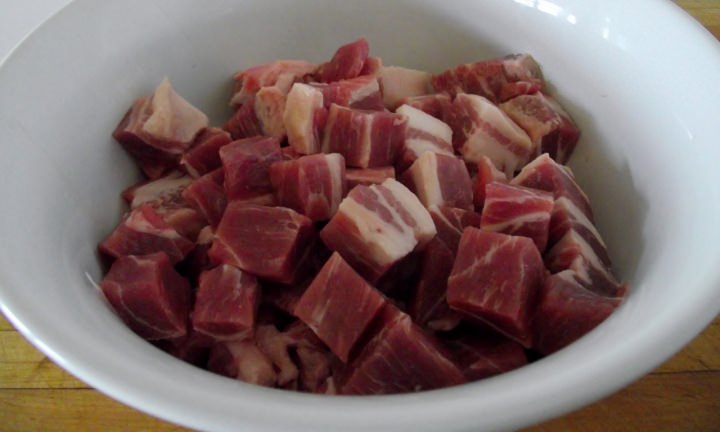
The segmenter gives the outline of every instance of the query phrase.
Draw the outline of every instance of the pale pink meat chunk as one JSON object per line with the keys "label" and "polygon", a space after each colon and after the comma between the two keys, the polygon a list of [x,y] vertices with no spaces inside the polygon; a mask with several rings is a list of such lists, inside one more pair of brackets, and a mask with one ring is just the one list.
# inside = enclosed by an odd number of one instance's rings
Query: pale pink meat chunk
{"label": "pale pink meat chunk", "polygon": [[356,343],[385,302],[385,298],[350,267],[336,252],[326,263],[295,306],[294,312],[343,362],[347,362]]}
{"label": "pale pink meat chunk", "polygon": [[560,164],[566,163],[570,158],[576,146],[580,136],[580,131],[568,113],[562,108],[558,102],[551,97],[543,93],[537,93],[530,95],[522,95],[514,98],[500,105],[500,108],[522,128],[527,132],[540,154],[547,153]]}
{"label": "pale pink meat chunk", "polygon": [[402,182],[417,195],[422,204],[426,207],[435,206],[443,206],[460,208],[469,210],[473,209],[472,182],[465,163],[454,155],[448,155],[425,151],[401,177]]}
{"label": "pale pink meat chunk", "polygon": [[533,242],[528,238],[484,231],[469,226],[463,233],[451,275],[448,281],[447,298],[448,303],[452,308],[470,316],[481,320],[526,347],[530,347],[532,342],[530,319],[536,295],[542,284],[545,272],[541,256]]}
{"label": "pale pink meat chunk", "polygon": [[345,180],[345,165],[344,158],[338,154],[319,154],[306,156],[293,160],[276,162],[269,167],[270,178],[279,205],[291,208],[306,216],[314,221],[321,221],[329,219],[336,213],[339,205],[346,191]]}
{"label": "pale pink meat chunk", "polygon": [[396,163],[400,172],[410,167],[424,152],[432,152],[450,156],[454,156],[452,141],[452,130],[447,124],[436,118],[420,110],[407,105],[402,105],[396,111],[397,114],[401,114],[407,118],[407,126],[404,140],[401,147],[398,159]]}
{"label": "pale pink meat chunk", "polygon": [[356,186],[341,203],[336,214],[321,232],[320,237],[329,248],[336,251],[362,275],[372,282],[381,276],[394,264],[417,248],[423,248],[437,232],[429,214],[414,194],[400,183],[393,179],[387,179],[380,185]]}
{"label": "pale pink meat chunk", "polygon": [[455,147],[461,154],[464,160],[469,163],[478,163],[484,155],[491,159],[495,166],[509,176],[524,166],[536,154],[536,148],[526,133],[501,110],[489,100],[481,96],[461,93],[456,96],[452,108],[449,112],[446,120],[453,130],[453,143]]}
{"label": "pale pink meat chunk", "polygon": [[221,265],[211,270],[203,272],[200,276],[194,307],[191,315],[191,319],[194,330],[218,340],[242,339],[252,335],[260,293],[257,278],[237,268],[227,265]]}
{"label": "pale pink meat chunk", "polygon": [[542,154],[536,158],[522,169],[520,173],[511,180],[509,184],[547,191],[553,193],[555,199],[562,197],[568,198],[592,222],[593,218],[592,210],[588,198],[578,185],[570,168],[557,163],[547,154]]}
{"label": "pale pink meat chunk", "polygon": [[531,94],[540,91],[544,86],[544,82],[540,68],[536,61],[528,54],[513,54],[507,56],[460,65],[432,77],[432,86],[436,92],[446,92],[454,96],[461,93],[466,93],[480,95],[496,103],[505,101],[522,94]]}
{"label": "pale pink meat chunk", "polygon": [[398,106],[404,98],[420,96],[428,94],[431,88],[430,84],[431,74],[424,71],[417,70],[394,66],[384,66],[377,72],[382,88],[383,102],[386,108],[393,110]]}
{"label": "pale pink meat chunk", "polygon": [[307,254],[315,237],[315,231],[310,219],[290,209],[279,207],[269,207],[230,201],[216,232],[216,237],[209,252],[211,259],[218,263],[230,264],[259,277],[282,283],[290,283],[294,282],[298,265]]}
{"label": "pale pink meat chunk", "polygon": [[231,106],[237,108],[249,100],[263,87],[275,86],[289,90],[294,82],[313,72],[317,66],[302,60],[281,60],[275,62],[259,65],[236,73],[233,77],[235,84],[235,91],[231,101]]}
{"label": "pale pink meat chunk", "polygon": [[465,381],[463,374],[447,356],[442,347],[414,323],[408,315],[391,306],[387,306],[379,318],[382,322],[380,329],[365,346],[357,358],[350,366],[350,370],[340,385],[340,394],[390,394],[421,391],[461,384]]}
{"label": "pale pink meat chunk", "polygon": [[358,185],[364,185],[368,186],[374,184],[379,184],[389,178],[395,179],[395,169],[392,165],[387,167],[369,168],[361,169],[363,168],[350,168],[346,169],[346,175],[347,189],[348,191]]}
{"label": "pale pink meat chunk", "polygon": [[311,86],[300,83],[295,83],[288,94],[283,115],[283,119],[289,144],[295,151],[301,154],[312,154],[320,152],[320,130],[318,122],[318,113],[323,109],[323,95],[321,91]]}
{"label": "pale pink meat chunk", "polygon": [[277,379],[277,373],[270,358],[262,351],[258,347],[253,339],[240,340],[223,342],[215,344],[211,350],[207,367],[212,372],[253,384],[271,387],[275,386]]}
{"label": "pale pink meat chunk", "polygon": [[361,168],[378,167],[392,165],[403,142],[407,121],[405,117],[397,114],[379,111],[369,111],[352,109],[333,104],[329,110],[323,136],[322,147],[322,153],[339,153],[343,155],[348,166]]}
{"label": "pale pink meat chunk", "polygon": [[622,303],[620,298],[601,296],[586,289],[576,282],[572,271],[567,270],[551,276],[546,279],[539,293],[532,323],[534,338],[534,348],[542,354],[548,355],[561,349],[585,335],[601,323]]}
{"label": "pale pink meat chunk", "polygon": [[115,229],[99,246],[100,251],[110,256],[117,258],[129,255],[144,255],[159,252],[165,252],[173,264],[182,260],[193,247],[193,243],[181,235],[164,220],[150,204],[146,203],[139,206],[131,211]]}
{"label": "pale pink meat chunk", "polygon": [[444,121],[446,114],[452,105],[452,100],[449,95],[442,93],[435,93],[426,95],[411,97],[403,99],[400,103],[402,105],[407,105],[424,112],[436,118]]}
{"label": "pale pink meat chunk", "polygon": [[486,196],[482,213],[481,228],[485,231],[498,232],[518,236],[528,237],[534,242],[540,253],[544,252],[547,244],[549,231],[550,221],[554,203],[553,195],[548,192],[511,185],[499,182],[494,182],[486,185]]}
{"label": "pale pink meat chunk", "polygon": [[188,282],[173,269],[171,262],[165,253],[156,253],[140,256],[126,256],[118,258],[100,283],[103,293],[118,315],[136,334],[148,340],[152,340],[183,337],[187,332],[187,319],[191,303],[191,290]]}

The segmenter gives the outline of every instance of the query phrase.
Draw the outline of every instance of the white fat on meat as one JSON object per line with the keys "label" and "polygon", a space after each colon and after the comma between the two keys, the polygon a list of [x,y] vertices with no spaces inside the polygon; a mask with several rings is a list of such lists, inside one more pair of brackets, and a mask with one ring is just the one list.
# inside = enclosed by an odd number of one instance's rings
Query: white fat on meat
{"label": "white fat on meat", "polygon": [[133,198],[131,204],[131,208],[135,208],[145,203],[156,201],[171,201],[177,198],[185,187],[192,183],[193,179],[177,171],[157,180],[145,184],[134,189],[133,194]]}
{"label": "white fat on meat", "polygon": [[606,246],[599,232],[595,226],[579,208],[569,199],[563,196],[555,200],[553,211],[554,212],[566,211],[574,221],[588,230],[604,248]]}
{"label": "white fat on meat", "polygon": [[128,229],[130,229],[135,231],[162,237],[173,240],[175,239],[184,238],[174,229],[170,227],[164,228],[165,229],[158,228],[149,222],[143,215],[141,211],[132,211],[124,222]]}
{"label": "white fat on meat", "polygon": [[417,70],[394,66],[384,66],[378,71],[378,75],[381,85],[383,93],[383,101],[385,106],[390,109],[395,108],[405,98],[425,95],[429,93],[430,88],[431,74],[424,71]]}
{"label": "white fat on meat", "polygon": [[444,122],[420,110],[406,104],[399,107],[395,112],[404,116],[408,119],[407,128],[406,139],[404,143],[404,149],[411,152],[417,157],[428,151],[450,155],[454,155],[452,147],[452,129]]}
{"label": "white fat on meat", "polygon": [[288,139],[290,146],[297,152],[301,154],[314,154],[320,151],[318,139],[318,135],[315,130],[315,114],[317,110],[322,109],[323,105],[323,96],[322,92],[311,86],[300,83],[296,83],[292,87],[287,96],[283,118]]}
{"label": "white fat on meat", "polygon": [[427,207],[435,205],[440,206],[444,204],[445,200],[442,193],[442,187],[439,176],[437,174],[438,168],[436,155],[432,152],[426,152],[420,156],[408,170],[415,188],[415,192],[422,203]]}
{"label": "white fat on meat", "polygon": [[198,132],[208,126],[208,117],[174,91],[168,79],[164,78],[153,94],[150,107],[152,112],[143,125],[142,130],[154,138],[160,140],[183,143],[189,146],[193,141]]}

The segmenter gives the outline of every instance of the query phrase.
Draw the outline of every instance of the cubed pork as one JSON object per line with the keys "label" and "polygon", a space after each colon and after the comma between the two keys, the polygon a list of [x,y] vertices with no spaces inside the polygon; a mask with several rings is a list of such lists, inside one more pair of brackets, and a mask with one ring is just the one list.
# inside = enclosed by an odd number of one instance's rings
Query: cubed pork
{"label": "cubed pork", "polygon": [[289,144],[297,152],[301,154],[312,154],[320,152],[320,127],[319,120],[323,114],[323,93],[316,88],[302,83],[295,83],[289,93],[288,92],[283,119]]}
{"label": "cubed pork", "polygon": [[182,260],[193,247],[193,243],[181,235],[164,220],[150,204],[146,203],[139,206],[131,211],[105,240],[98,246],[100,251],[114,258],[130,255],[144,255],[159,252],[165,252],[173,264]]}
{"label": "cubed pork", "polygon": [[294,82],[313,72],[317,66],[302,60],[281,60],[275,62],[259,65],[236,73],[233,77],[235,84],[234,94],[231,101],[231,106],[238,108],[253,97],[261,88],[275,86],[288,91]]}
{"label": "cubed pork", "polygon": [[227,199],[224,188],[224,168],[219,168],[196,179],[182,191],[182,197],[191,205],[201,213],[207,222],[213,227],[217,226],[227,205]]}
{"label": "cubed pork", "polygon": [[284,88],[277,86],[268,86],[260,89],[247,101],[240,107],[226,123],[223,128],[229,132],[233,139],[241,139],[259,135],[283,138],[286,134],[284,118],[287,97],[290,87]]}
{"label": "cubed pork", "polygon": [[455,256],[445,243],[436,236],[422,253],[419,280],[416,286],[409,304],[408,311],[414,322],[436,331],[450,331],[460,323],[461,315],[457,312],[450,309],[446,301],[447,287],[447,282],[452,270]]}
{"label": "cubed pork", "polygon": [[270,180],[269,169],[270,165],[283,159],[278,138],[269,137],[255,137],[236,141],[223,147],[220,151],[220,156],[223,164],[225,176],[224,185],[228,200],[240,200],[256,202],[265,204],[274,202],[273,189]]}
{"label": "cubed pork", "polygon": [[537,304],[532,323],[534,338],[533,347],[542,354],[548,355],[563,348],[591,331],[607,318],[620,304],[621,299],[617,298],[601,296],[586,289],[576,282],[572,271],[567,270],[546,278],[537,300]]}
{"label": "cubed pork", "polygon": [[255,105],[256,95],[252,94],[249,99],[239,107],[222,128],[228,132],[234,140],[253,137],[263,135],[264,131],[257,114]]}
{"label": "cubed pork", "polygon": [[568,113],[561,107],[559,103],[549,96],[540,92],[530,95],[522,95],[514,98],[500,105],[501,109],[522,128],[526,131],[540,154],[547,153],[560,164],[565,164],[570,158],[580,137],[580,131],[577,127]]}
{"label": "cubed pork", "polygon": [[365,75],[354,78],[342,80],[330,83],[309,83],[323,94],[323,104],[328,109],[333,103],[338,105],[356,109],[375,110],[384,110],[383,97],[377,77],[372,75]]}
{"label": "cubed pork", "polygon": [[209,370],[218,374],[237,379],[248,383],[271,387],[275,385],[277,380],[277,374],[269,357],[259,349],[253,339],[219,342],[212,347],[207,366]]}
{"label": "cubed pork", "polygon": [[361,74],[369,53],[369,46],[367,40],[362,38],[338,48],[330,61],[320,65],[315,73],[316,81],[328,83],[345,79],[355,78]]}
{"label": "cubed pork", "polygon": [[108,301],[121,319],[126,323],[128,327],[140,336],[148,340],[179,338],[187,334],[187,320],[191,305],[191,289],[189,283],[173,269],[172,263],[166,254],[161,252],[139,256],[126,256],[118,258],[100,283],[100,287]]}
{"label": "cubed pork", "polygon": [[436,118],[444,121],[446,114],[452,105],[452,100],[446,93],[435,93],[427,95],[411,97],[403,99],[400,104],[410,106],[426,113]]}
{"label": "cubed pork", "polygon": [[482,379],[519,368],[527,364],[528,360],[522,345],[499,334],[489,331],[479,331],[475,329],[466,328],[451,335],[444,340],[446,346],[451,354],[453,359],[465,376],[468,381],[473,381]]}
{"label": "cubed pork", "polygon": [[544,87],[544,82],[540,68],[536,61],[528,54],[513,54],[507,56],[461,65],[432,77],[432,85],[435,91],[449,93],[454,96],[460,93],[468,93],[482,96],[496,103],[505,101],[522,94],[531,94],[539,91]]}
{"label": "cubed pork", "polygon": [[429,214],[414,194],[400,183],[393,179],[387,179],[381,185],[356,186],[341,203],[336,214],[320,233],[321,238],[330,249],[336,251],[362,275],[372,282],[376,280],[394,264],[417,248],[423,248],[437,232]]}
{"label": "cubed pork", "polygon": [[402,105],[395,112],[407,117],[407,124],[406,133],[399,154],[398,159],[396,163],[400,172],[408,168],[425,152],[432,152],[450,156],[454,156],[452,144],[452,131],[450,127],[440,120],[420,110],[407,105]]}
{"label": "cubed pork", "polygon": [[437,233],[437,239],[443,242],[453,254],[453,259],[457,252],[462,234],[466,227],[471,227],[480,228],[481,224],[481,215],[475,212],[457,208],[447,207],[430,206],[428,210],[433,220]]}
{"label": "cubed pork", "polygon": [[434,206],[443,206],[460,208],[469,210],[473,210],[472,182],[465,163],[455,156],[436,153],[427,151],[423,153],[401,177],[402,182],[417,195],[422,204],[427,207]]}
{"label": "cubed pork", "polygon": [[439,344],[416,325],[408,315],[391,306],[385,308],[379,318],[382,322],[379,330],[365,346],[357,358],[350,366],[350,370],[341,384],[340,394],[389,394],[421,391],[461,384],[466,381],[462,373],[448,357]]}
{"label": "cubed pork", "polygon": [[578,185],[570,168],[557,163],[547,154],[542,154],[536,158],[522,169],[520,173],[511,180],[509,184],[547,191],[553,193],[555,199],[565,197],[571,201],[592,223],[593,215],[588,198]]}
{"label": "cubed pork", "polygon": [[417,70],[394,66],[384,66],[377,72],[382,89],[383,102],[386,108],[393,110],[397,107],[404,98],[426,95],[430,92],[430,86],[431,74],[424,71]]}
{"label": "cubed pork", "polygon": [[488,184],[493,182],[508,183],[509,181],[508,177],[502,172],[496,168],[493,162],[486,156],[482,156],[476,165],[477,171],[473,180],[473,200],[475,208],[479,211],[484,207],[486,187]]}
{"label": "cubed pork", "polygon": [[598,243],[590,243],[580,232],[570,229],[544,256],[546,267],[554,274],[568,269],[574,272],[575,281],[585,288],[598,294],[611,297],[623,295],[628,288],[617,280],[612,271],[610,261],[605,248],[594,249],[593,246],[598,247]]}
{"label": "cubed pork", "polygon": [[197,137],[195,143],[192,148],[184,153],[180,161],[180,166],[191,176],[195,178],[221,167],[222,164],[220,159],[219,152],[220,148],[231,142],[230,133],[218,128],[208,128]]}
{"label": "cubed pork", "polygon": [[252,335],[256,312],[259,300],[259,285],[255,277],[237,268],[227,265],[221,265],[201,274],[191,319],[194,330],[212,337],[217,340],[242,339]]}
{"label": "cubed pork", "polygon": [[319,154],[306,156],[293,160],[277,162],[270,166],[270,179],[273,186],[278,204],[295,210],[314,221],[321,221],[330,219],[337,211],[339,205],[346,191],[345,178],[345,165],[344,158],[339,154]]}
{"label": "cubed pork", "polygon": [[361,76],[366,75],[376,75],[383,66],[383,62],[382,58],[373,56],[368,56],[364,63],[363,68],[360,74]]}
{"label": "cubed pork", "polygon": [[482,231],[469,226],[463,233],[451,275],[448,281],[447,300],[451,307],[474,318],[478,318],[526,347],[531,347],[531,337],[530,318],[536,295],[542,284],[545,270],[540,254],[534,243],[529,238]]}
{"label": "cubed pork", "polygon": [[553,246],[559,241],[571,230],[573,230],[584,239],[601,259],[604,262],[609,263],[610,259],[607,253],[606,246],[598,230],[582,211],[568,198],[563,196],[555,200],[551,217],[548,244],[548,246]]}
{"label": "cubed pork", "polygon": [[322,141],[322,153],[339,153],[343,155],[348,166],[362,168],[388,166],[393,164],[404,139],[407,122],[406,118],[401,115],[387,112],[358,110],[348,108],[333,104],[329,110]]}
{"label": "cubed pork", "polygon": [[550,221],[554,202],[553,195],[549,192],[496,182],[492,182],[486,186],[486,196],[482,213],[481,230],[496,232],[531,238],[541,254],[547,245]]}
{"label": "cubed pork", "polygon": [[293,283],[298,264],[306,255],[315,236],[315,231],[310,219],[290,209],[279,207],[268,207],[232,201],[228,205],[216,232],[216,237],[209,252],[210,258],[215,262],[233,265],[259,277],[282,283]]}
{"label": "cubed pork", "polygon": [[351,268],[337,252],[329,259],[295,306],[295,314],[312,329],[343,362],[347,362],[351,352],[358,340],[385,302],[384,297]]}
{"label": "cubed pork", "polygon": [[453,143],[455,147],[462,155],[464,160],[469,163],[478,163],[484,155],[491,159],[495,166],[509,176],[524,166],[536,152],[536,148],[526,133],[518,126],[501,110],[489,100],[481,96],[461,93],[456,96],[452,107],[449,111],[446,120],[453,130]]}
{"label": "cubed pork", "polygon": [[369,168],[361,169],[363,168],[350,168],[346,169],[346,182],[348,191],[358,185],[363,185],[368,186],[374,184],[379,184],[389,178],[395,179],[395,169],[392,165],[387,167]]}

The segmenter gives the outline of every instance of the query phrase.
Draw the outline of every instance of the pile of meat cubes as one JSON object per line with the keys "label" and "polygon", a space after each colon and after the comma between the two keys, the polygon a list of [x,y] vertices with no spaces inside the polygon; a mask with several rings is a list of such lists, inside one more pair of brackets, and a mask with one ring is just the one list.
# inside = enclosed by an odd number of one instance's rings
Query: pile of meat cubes
{"label": "pile of meat cubes", "polygon": [[135,333],[176,357],[214,372],[258,385],[328,394],[381,394],[419,391],[455,385],[509,371],[566,346],[596,327],[618,306],[627,288],[614,277],[605,244],[594,225],[590,204],[566,164],[581,134],[565,110],[546,91],[540,68],[531,56],[523,54],[464,64],[437,74],[386,65],[370,53],[365,39],[340,47],[330,60],[321,64],[292,60],[264,64],[236,73],[231,105],[236,112],[221,128],[208,126],[208,117],[175,92],[165,79],[152,94],[136,100],[113,134],[148,178],[121,193],[130,209],[98,248],[112,265],[99,286],[118,315]]}

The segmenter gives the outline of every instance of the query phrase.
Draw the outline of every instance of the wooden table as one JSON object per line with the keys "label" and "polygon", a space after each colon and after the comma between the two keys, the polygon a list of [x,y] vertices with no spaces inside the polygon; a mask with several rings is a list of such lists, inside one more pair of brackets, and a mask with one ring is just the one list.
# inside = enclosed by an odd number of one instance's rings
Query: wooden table
{"label": "wooden table", "polygon": [[[650,374],[628,387],[605,399],[571,414],[527,429],[532,432],[551,431],[572,431],[599,432],[624,430],[657,431],[720,431],[720,318],[717,318],[704,332],[680,353]],[[0,315],[0,432],[24,431],[181,431],[185,429],[161,421],[120,404],[87,386],[56,366],[42,354],[31,346]],[[677,2],[707,27],[716,37],[720,38],[720,0],[683,0]]]}

